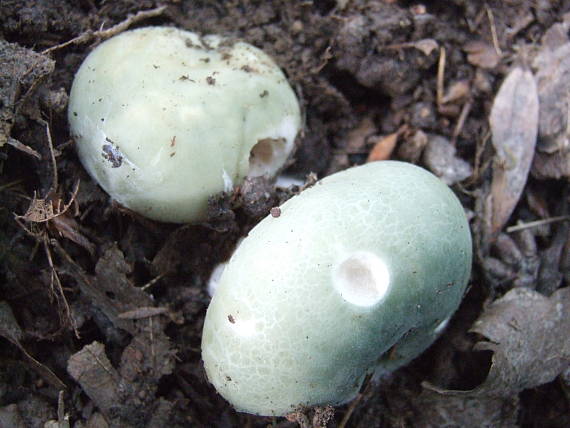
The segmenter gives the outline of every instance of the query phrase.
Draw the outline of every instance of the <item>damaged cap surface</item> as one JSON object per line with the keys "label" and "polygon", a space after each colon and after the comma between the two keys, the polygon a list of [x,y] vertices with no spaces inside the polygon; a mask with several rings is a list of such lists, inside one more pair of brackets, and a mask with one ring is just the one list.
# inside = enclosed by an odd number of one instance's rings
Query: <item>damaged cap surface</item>
{"label": "damaged cap surface", "polygon": [[299,105],[295,95],[282,72],[266,54],[251,45],[213,35],[202,37],[190,32],[164,27],[148,27],[123,33],[104,42],[87,57],[77,73],[71,91],[68,114],[72,135],[76,142],[80,159],[87,170],[110,195],[121,204],[149,218],[170,222],[196,222],[205,220],[208,198],[220,192],[233,190],[247,176],[273,175],[283,166],[291,151],[301,124]]}

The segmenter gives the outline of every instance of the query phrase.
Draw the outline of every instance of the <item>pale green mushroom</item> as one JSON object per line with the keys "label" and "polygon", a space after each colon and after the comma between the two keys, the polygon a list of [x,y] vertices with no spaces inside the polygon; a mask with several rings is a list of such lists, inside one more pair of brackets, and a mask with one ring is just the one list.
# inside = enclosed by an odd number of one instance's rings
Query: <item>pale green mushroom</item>
{"label": "pale green mushroom", "polygon": [[197,222],[206,220],[208,198],[224,191],[231,191],[246,178],[265,175],[273,176],[283,167],[291,152],[301,125],[300,108],[296,97],[282,72],[266,54],[251,45],[214,35],[202,37],[194,33],[166,27],[149,27],[123,33],[101,44],[85,60],[76,75],[71,91],[68,114],[72,134],[82,163],[93,178],[119,203],[149,218],[170,222]]}
{"label": "pale green mushroom", "polygon": [[269,216],[259,223],[242,242],[225,269],[206,315],[202,343],[202,354],[207,376],[216,388],[237,410],[262,415],[283,415],[305,406],[342,404],[354,398],[367,374],[393,370],[413,359],[430,345],[444,328],[463,297],[470,273],[472,252],[470,231],[462,206],[450,189],[431,173],[407,163],[388,161],[367,164],[329,176],[283,204],[279,217]]}

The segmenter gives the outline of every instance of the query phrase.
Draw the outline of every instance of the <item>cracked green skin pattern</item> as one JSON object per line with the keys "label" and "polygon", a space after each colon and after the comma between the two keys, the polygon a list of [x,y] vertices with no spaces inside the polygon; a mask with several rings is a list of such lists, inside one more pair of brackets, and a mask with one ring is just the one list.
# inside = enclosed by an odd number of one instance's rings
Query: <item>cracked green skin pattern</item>
{"label": "cracked green skin pattern", "polygon": [[[401,162],[385,161],[352,168],[327,177],[282,205],[280,217],[267,217],[252,230],[233,255],[221,278],[220,283],[208,309],[203,332],[202,355],[208,378],[220,394],[239,411],[263,415],[284,415],[301,406],[336,405],[354,399],[367,374],[393,370],[415,358],[433,342],[445,323],[460,304],[470,275],[472,248],[470,231],[462,206],[450,189],[435,176],[421,168]],[[389,287],[383,298],[370,307],[348,303],[332,284],[335,267],[348,257],[365,251],[384,261],[390,274]]]}
{"label": "cracked green skin pattern", "polygon": [[298,101],[283,73],[266,54],[251,45],[214,36],[200,37],[194,33],[166,27],[148,27],[122,33],[99,45],[85,60],[76,74],[71,91],[68,114],[72,136],[75,140],[80,160],[91,176],[119,203],[149,218],[170,222],[198,222],[206,219],[208,198],[223,191],[230,191],[250,174],[250,151],[259,140],[272,139],[278,142],[272,165],[267,171],[260,171],[252,175],[274,174],[286,161],[301,123]]}

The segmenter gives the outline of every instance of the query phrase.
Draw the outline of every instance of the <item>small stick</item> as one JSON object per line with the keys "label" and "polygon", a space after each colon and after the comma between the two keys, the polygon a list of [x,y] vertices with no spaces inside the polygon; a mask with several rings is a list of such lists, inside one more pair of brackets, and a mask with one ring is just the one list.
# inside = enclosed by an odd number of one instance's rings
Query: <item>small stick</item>
{"label": "small stick", "polygon": [[510,233],[526,229],[554,223],[559,222],[566,221],[570,220],[570,215],[561,216],[553,217],[545,219],[538,220],[526,223],[521,223],[514,226],[511,226],[506,229],[507,233]]}
{"label": "small stick", "polygon": [[345,428],[356,407],[362,399],[364,394],[359,394],[350,404],[347,410],[338,426],[338,428]]}
{"label": "small stick", "polygon": [[57,163],[55,157],[55,153],[49,125],[46,121],[42,119],[38,119],[39,123],[45,126],[47,138],[48,140],[48,144],[50,155],[53,171],[53,181],[51,186],[52,192],[57,192],[58,186],[58,180]]}
{"label": "small stick", "polygon": [[446,51],[444,47],[440,47],[440,54],[438,63],[437,78],[437,86],[436,90],[437,94],[437,103],[439,108],[443,104],[444,88],[444,84],[446,60]]}
{"label": "small stick", "polygon": [[487,6],[489,5],[485,5],[486,10],[490,25],[491,29],[491,33],[494,47],[497,54],[500,58],[503,54],[499,44],[495,23],[494,16],[492,10]]}
{"label": "small stick", "polygon": [[21,151],[38,159],[38,160],[42,160],[42,156],[35,150],[28,146],[13,138],[9,137],[7,143],[9,145]]}
{"label": "small stick", "polygon": [[43,54],[47,54],[51,52],[62,48],[72,44],[78,44],[86,42],[94,38],[99,39],[106,39],[126,30],[133,24],[142,20],[158,16],[162,14],[166,10],[167,6],[161,6],[154,9],[147,10],[138,12],[134,15],[129,15],[125,20],[106,30],[101,30],[95,31],[89,30],[72,39],[42,51]]}
{"label": "small stick", "polygon": [[143,290],[145,290],[149,288],[165,276],[165,274],[163,273],[161,274],[160,274],[156,277],[152,279],[143,286],[140,288]]}
{"label": "small stick", "polygon": [[452,136],[452,144],[455,145],[458,138],[464,126],[466,120],[470,112],[472,105],[472,101],[467,101],[463,106]]}

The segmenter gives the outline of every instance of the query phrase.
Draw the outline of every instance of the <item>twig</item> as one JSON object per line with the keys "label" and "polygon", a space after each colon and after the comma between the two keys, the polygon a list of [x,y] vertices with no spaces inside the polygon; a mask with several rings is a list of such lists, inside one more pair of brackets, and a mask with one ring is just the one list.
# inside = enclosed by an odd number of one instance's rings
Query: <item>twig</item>
{"label": "twig", "polygon": [[48,142],[53,171],[53,181],[51,186],[52,192],[56,192],[58,188],[58,178],[57,165],[55,157],[55,153],[49,125],[47,122],[42,119],[38,119],[38,122],[44,125],[46,129],[46,131]]}
{"label": "twig", "polygon": [[345,428],[356,407],[359,403],[361,400],[363,396],[363,394],[359,394],[350,404],[347,410],[338,426],[338,428]]}
{"label": "twig", "polygon": [[452,144],[455,145],[458,138],[463,128],[472,106],[472,101],[470,100],[465,102],[463,106],[452,136]]}
{"label": "twig", "polygon": [[125,20],[106,30],[99,30],[95,31],[89,30],[76,37],[65,42],[49,48],[43,51],[42,54],[47,54],[51,52],[65,47],[72,44],[79,44],[87,42],[93,39],[105,39],[113,36],[128,29],[131,25],[140,21],[161,15],[166,10],[167,6],[164,5],[153,9],[138,12],[134,15],[129,15]]}
{"label": "twig", "polygon": [[444,47],[440,47],[440,54],[438,64],[436,89],[437,95],[437,101],[438,109],[443,104],[444,90],[445,69],[446,63],[446,51]]}
{"label": "twig", "polygon": [[64,399],[64,390],[60,390],[59,392],[58,399],[58,407],[57,411],[58,417],[58,428],[69,428],[70,426],[69,420],[69,416],[65,414]]}
{"label": "twig", "polygon": [[494,16],[492,12],[492,11],[486,3],[485,7],[487,15],[489,20],[492,38],[494,47],[496,52],[499,57],[502,57],[502,51],[499,45],[499,44],[496,27],[495,24]]}
{"label": "twig", "polygon": [[160,274],[156,277],[152,279],[143,286],[141,288],[142,290],[146,290],[152,286],[166,275],[163,273],[161,274]]}
{"label": "twig", "polygon": [[22,179],[18,179],[4,184],[0,184],[0,192],[3,191],[8,190],[13,187],[17,186],[17,185],[22,183],[23,181]]}
{"label": "twig", "polygon": [[[48,260],[48,263],[52,272],[51,279],[51,288],[58,301],[63,309],[63,311],[66,321],[69,323],[78,339],[81,337],[78,331],[76,322],[71,313],[71,310],[64,293],[62,285],[58,274],[55,268],[52,257],[47,237],[44,237],[43,241],[45,253]],[[54,282],[57,286],[57,293],[54,289]]]}
{"label": "twig", "polygon": [[27,154],[35,157],[39,160],[42,160],[42,156],[36,151],[30,147],[11,137],[9,137],[7,143],[8,144],[13,147]]}
{"label": "twig", "polygon": [[520,223],[514,226],[511,226],[506,229],[507,233],[510,233],[531,228],[537,227],[558,222],[566,221],[570,220],[570,215],[565,215],[563,216],[558,216],[545,219],[538,220],[526,223]]}

